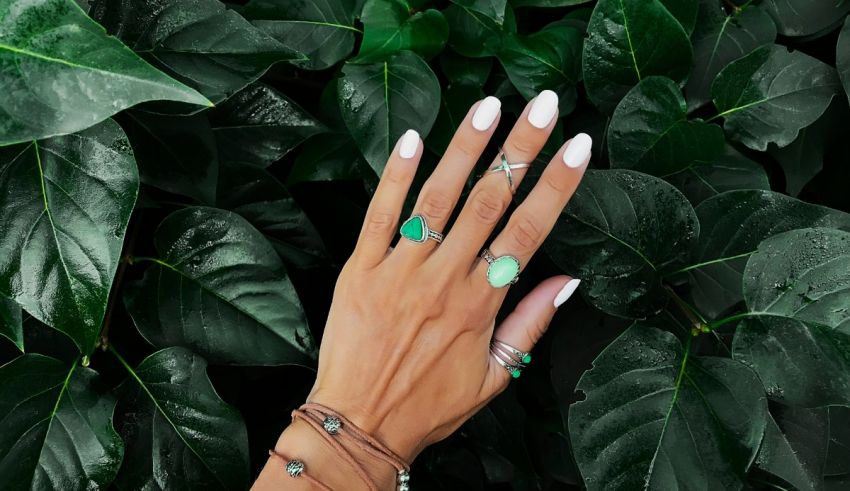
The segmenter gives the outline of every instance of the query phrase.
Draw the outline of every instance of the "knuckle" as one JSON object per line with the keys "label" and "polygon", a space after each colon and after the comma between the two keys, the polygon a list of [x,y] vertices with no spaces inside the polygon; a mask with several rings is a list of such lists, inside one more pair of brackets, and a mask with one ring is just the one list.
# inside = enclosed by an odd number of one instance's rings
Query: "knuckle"
{"label": "knuckle", "polygon": [[523,253],[529,252],[537,247],[542,238],[543,232],[541,227],[532,219],[528,217],[518,217],[510,228],[510,235],[515,242],[521,248]]}
{"label": "knuckle", "polygon": [[543,185],[560,194],[565,193],[567,189],[566,182],[553,176],[549,175],[545,175],[540,178]]}
{"label": "knuckle", "polygon": [[490,190],[481,190],[475,194],[471,204],[471,209],[475,217],[486,224],[493,224],[497,222],[502,215],[508,204],[506,198],[502,197]]}
{"label": "knuckle", "polygon": [[392,184],[404,184],[412,178],[411,172],[403,168],[403,166],[391,164],[384,168],[381,179],[386,182]]}
{"label": "knuckle", "polygon": [[532,156],[536,155],[539,149],[539,144],[532,139],[528,138],[519,138],[514,141],[510,145],[513,151],[517,155],[524,156]]}
{"label": "knuckle", "polygon": [[436,190],[428,190],[425,195],[422,202],[422,212],[427,216],[436,220],[442,220],[447,219],[453,207],[453,200],[444,192]]}
{"label": "knuckle", "polygon": [[477,160],[479,155],[479,149],[475,147],[475,146],[465,142],[457,142],[455,148],[457,152],[459,157],[465,160]]}
{"label": "knuckle", "polygon": [[367,236],[381,235],[386,233],[390,229],[394,228],[395,218],[393,214],[384,212],[375,212],[370,214],[366,219],[366,225],[364,231]]}

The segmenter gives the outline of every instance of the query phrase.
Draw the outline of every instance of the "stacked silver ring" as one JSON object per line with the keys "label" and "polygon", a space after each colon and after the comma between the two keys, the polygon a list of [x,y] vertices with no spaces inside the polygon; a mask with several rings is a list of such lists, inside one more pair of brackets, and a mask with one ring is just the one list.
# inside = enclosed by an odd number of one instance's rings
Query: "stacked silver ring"
{"label": "stacked silver ring", "polygon": [[488,169],[487,173],[495,173],[504,172],[508,182],[508,186],[512,194],[516,192],[516,188],[513,177],[513,170],[529,168],[530,164],[524,162],[510,163],[507,158],[503,149],[499,148],[499,155],[501,163],[494,166]]}
{"label": "stacked silver ring", "polygon": [[522,370],[531,361],[531,357],[530,353],[522,351],[508,344],[493,338],[490,344],[490,353],[503,368],[510,374],[512,378],[519,378]]}

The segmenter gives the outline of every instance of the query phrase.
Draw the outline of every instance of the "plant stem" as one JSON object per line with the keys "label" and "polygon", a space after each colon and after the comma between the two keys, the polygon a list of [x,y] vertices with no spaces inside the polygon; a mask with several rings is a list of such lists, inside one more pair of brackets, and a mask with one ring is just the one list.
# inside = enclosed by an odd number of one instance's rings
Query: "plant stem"
{"label": "plant stem", "polygon": [[142,210],[140,211],[135,220],[131,229],[130,235],[124,246],[126,252],[119,263],[118,269],[114,279],[107,307],[98,341],[100,346],[104,351],[108,346],[108,338],[114,306],[117,300],[122,283],[126,268],[129,263],[132,252],[140,227]]}
{"label": "plant stem", "polygon": [[749,252],[728,257],[720,258],[708,261],[687,266],[671,273],[672,274],[677,274],[700,268],[709,265],[723,262],[740,258],[747,257],[755,253],[755,251]]}
{"label": "plant stem", "polygon": [[692,335],[697,335],[704,332],[708,332],[706,322],[704,318],[696,309],[692,307],[686,302],[668,285],[663,285],[668,294],[690,322],[692,326]]}
{"label": "plant stem", "polygon": [[765,313],[742,312],[725,318],[714,321],[708,324],[708,329],[712,331],[728,323],[734,322],[742,319],[762,315]]}

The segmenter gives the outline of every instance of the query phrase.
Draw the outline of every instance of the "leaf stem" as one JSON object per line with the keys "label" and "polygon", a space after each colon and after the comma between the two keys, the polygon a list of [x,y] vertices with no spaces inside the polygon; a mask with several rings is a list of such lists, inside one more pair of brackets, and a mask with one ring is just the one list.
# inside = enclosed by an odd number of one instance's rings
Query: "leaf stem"
{"label": "leaf stem", "polygon": [[124,248],[126,252],[121,260],[113,282],[111,291],[98,342],[102,350],[106,350],[109,343],[108,338],[114,306],[117,300],[127,265],[132,262],[129,260],[139,232],[141,220],[140,216],[144,211],[139,211],[131,229],[130,235],[126,242]]}
{"label": "leaf stem", "polygon": [[742,312],[725,318],[713,321],[707,325],[709,331],[713,331],[718,328],[726,324],[750,317],[756,317],[754,316],[764,315],[764,313]]}
{"label": "leaf stem", "polygon": [[716,259],[708,261],[687,266],[671,273],[671,275],[682,273],[705,266],[718,263],[741,258],[749,256],[755,253],[757,251],[753,251],[744,253],[733,256],[721,258]]}
{"label": "leaf stem", "polygon": [[682,312],[691,323],[692,327],[691,333],[694,337],[701,333],[708,332],[705,318],[694,308],[692,307],[686,302],[668,285],[664,285],[665,290]]}

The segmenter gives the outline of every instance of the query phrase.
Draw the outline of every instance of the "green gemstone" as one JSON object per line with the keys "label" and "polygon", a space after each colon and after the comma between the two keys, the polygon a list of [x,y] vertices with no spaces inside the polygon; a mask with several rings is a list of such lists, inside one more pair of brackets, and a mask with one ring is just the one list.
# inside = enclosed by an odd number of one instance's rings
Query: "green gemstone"
{"label": "green gemstone", "polygon": [[520,377],[521,374],[520,370],[516,369],[511,372],[511,376],[515,379]]}
{"label": "green gemstone", "polygon": [[530,363],[532,358],[530,354],[526,354],[522,359],[522,362],[526,364]]}
{"label": "green gemstone", "polygon": [[500,288],[509,285],[518,274],[520,269],[520,265],[518,260],[512,256],[501,256],[493,261],[489,266],[487,272],[487,277],[489,284],[495,288]]}
{"label": "green gemstone", "polygon": [[424,218],[419,215],[414,215],[403,223],[400,229],[400,233],[403,237],[416,242],[422,242],[426,239],[427,229]]}

